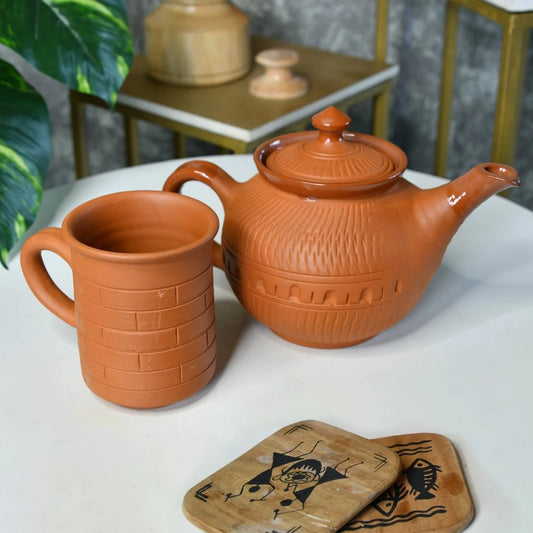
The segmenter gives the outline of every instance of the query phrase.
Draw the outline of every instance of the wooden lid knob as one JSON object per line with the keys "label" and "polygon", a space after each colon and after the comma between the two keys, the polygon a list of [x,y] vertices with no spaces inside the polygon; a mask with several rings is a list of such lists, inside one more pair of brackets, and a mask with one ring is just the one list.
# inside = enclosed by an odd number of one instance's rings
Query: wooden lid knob
{"label": "wooden lid knob", "polygon": [[285,49],[269,49],[258,53],[255,59],[257,63],[268,68],[287,68],[299,63],[299,54],[293,50]]}
{"label": "wooden lid knob", "polygon": [[266,68],[264,74],[251,80],[249,88],[251,94],[258,97],[268,99],[286,99],[295,98],[301,96],[307,92],[308,86],[307,80],[300,76],[294,76],[289,67],[291,67],[299,62],[299,55],[296,51],[288,49],[268,49],[257,54],[255,61]]}

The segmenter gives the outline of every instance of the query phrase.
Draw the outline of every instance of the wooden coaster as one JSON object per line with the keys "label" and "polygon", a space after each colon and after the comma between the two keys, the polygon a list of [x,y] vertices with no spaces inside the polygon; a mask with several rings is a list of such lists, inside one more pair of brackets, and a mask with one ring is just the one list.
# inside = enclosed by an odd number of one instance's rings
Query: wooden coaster
{"label": "wooden coaster", "polygon": [[452,443],[444,436],[426,433],[421,433],[376,439],[380,443],[395,451],[400,457],[403,471],[397,481],[365,509],[341,529],[342,532],[365,531],[396,533],[406,532],[411,533],[433,532],[454,533],[462,531],[467,527],[474,517],[474,509],[460,461]]}
{"label": "wooden coaster", "polygon": [[337,530],[394,482],[400,474],[400,459],[394,451],[377,442],[368,440],[330,425],[315,421],[303,421],[283,428],[269,437],[235,460],[201,482],[187,492],[183,502],[183,511],[191,522],[208,532],[237,532],[285,533],[332,532]]}

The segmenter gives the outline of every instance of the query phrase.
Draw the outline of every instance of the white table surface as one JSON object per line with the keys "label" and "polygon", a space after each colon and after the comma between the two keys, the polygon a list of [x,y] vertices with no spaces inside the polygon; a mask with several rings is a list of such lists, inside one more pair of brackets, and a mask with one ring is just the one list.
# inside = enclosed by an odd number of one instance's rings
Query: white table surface
{"label": "white table surface", "polygon": [[[249,317],[232,294],[220,270],[214,275],[219,366],[214,380],[195,397],[166,408],[144,411],[118,407],[94,396],[81,380],[75,330],[43,308],[25,285],[16,253],[11,258],[8,271],[0,272],[1,303],[0,404],[0,530],[7,532],[72,532],[183,533],[197,531],[182,515],[181,500],[188,489],[281,427],[304,419],[317,419],[369,438],[416,432],[441,432],[454,442],[462,459],[477,513],[469,532],[532,532],[531,496],[533,465],[530,455],[533,438],[533,213],[500,197],[490,198],[469,217],[450,244],[442,264],[419,305],[402,322],[364,344],[340,350],[319,350],[289,344]],[[177,164],[176,160],[111,172],[46,191],[36,228],[59,224],[67,212],[83,201],[102,194],[129,189],[159,189]],[[246,180],[255,173],[251,155],[210,157],[238,180]],[[63,261],[47,253],[48,268],[66,292],[70,290],[70,271]],[[185,190],[206,200],[221,214],[221,205],[206,186],[188,184]],[[436,186],[440,179],[408,171],[405,177],[424,187]]]}
{"label": "white table surface", "polygon": [[484,0],[487,4],[492,4],[505,10],[512,13],[517,12],[522,12],[533,11],[533,0]]}

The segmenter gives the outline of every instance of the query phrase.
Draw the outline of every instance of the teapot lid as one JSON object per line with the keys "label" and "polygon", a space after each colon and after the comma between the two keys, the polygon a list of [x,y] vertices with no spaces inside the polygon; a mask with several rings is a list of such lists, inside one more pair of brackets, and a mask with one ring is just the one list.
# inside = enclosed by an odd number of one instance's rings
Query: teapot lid
{"label": "teapot lid", "polygon": [[313,125],[318,130],[285,135],[263,143],[256,151],[254,157],[259,170],[269,181],[290,192],[318,197],[333,197],[343,193],[353,193],[393,181],[399,177],[408,165],[405,153],[392,143],[373,136],[345,131],[349,126],[351,121],[349,116],[332,106],[311,117]]}

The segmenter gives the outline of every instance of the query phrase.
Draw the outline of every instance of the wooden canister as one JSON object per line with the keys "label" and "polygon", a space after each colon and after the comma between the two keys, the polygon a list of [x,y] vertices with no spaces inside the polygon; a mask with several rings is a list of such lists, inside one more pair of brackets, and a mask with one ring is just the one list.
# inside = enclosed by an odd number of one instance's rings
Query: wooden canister
{"label": "wooden canister", "polygon": [[144,20],[148,71],[151,76],[163,82],[185,85],[213,85],[236,79],[246,74],[250,67],[249,18],[227,0],[162,0],[161,4]]}

